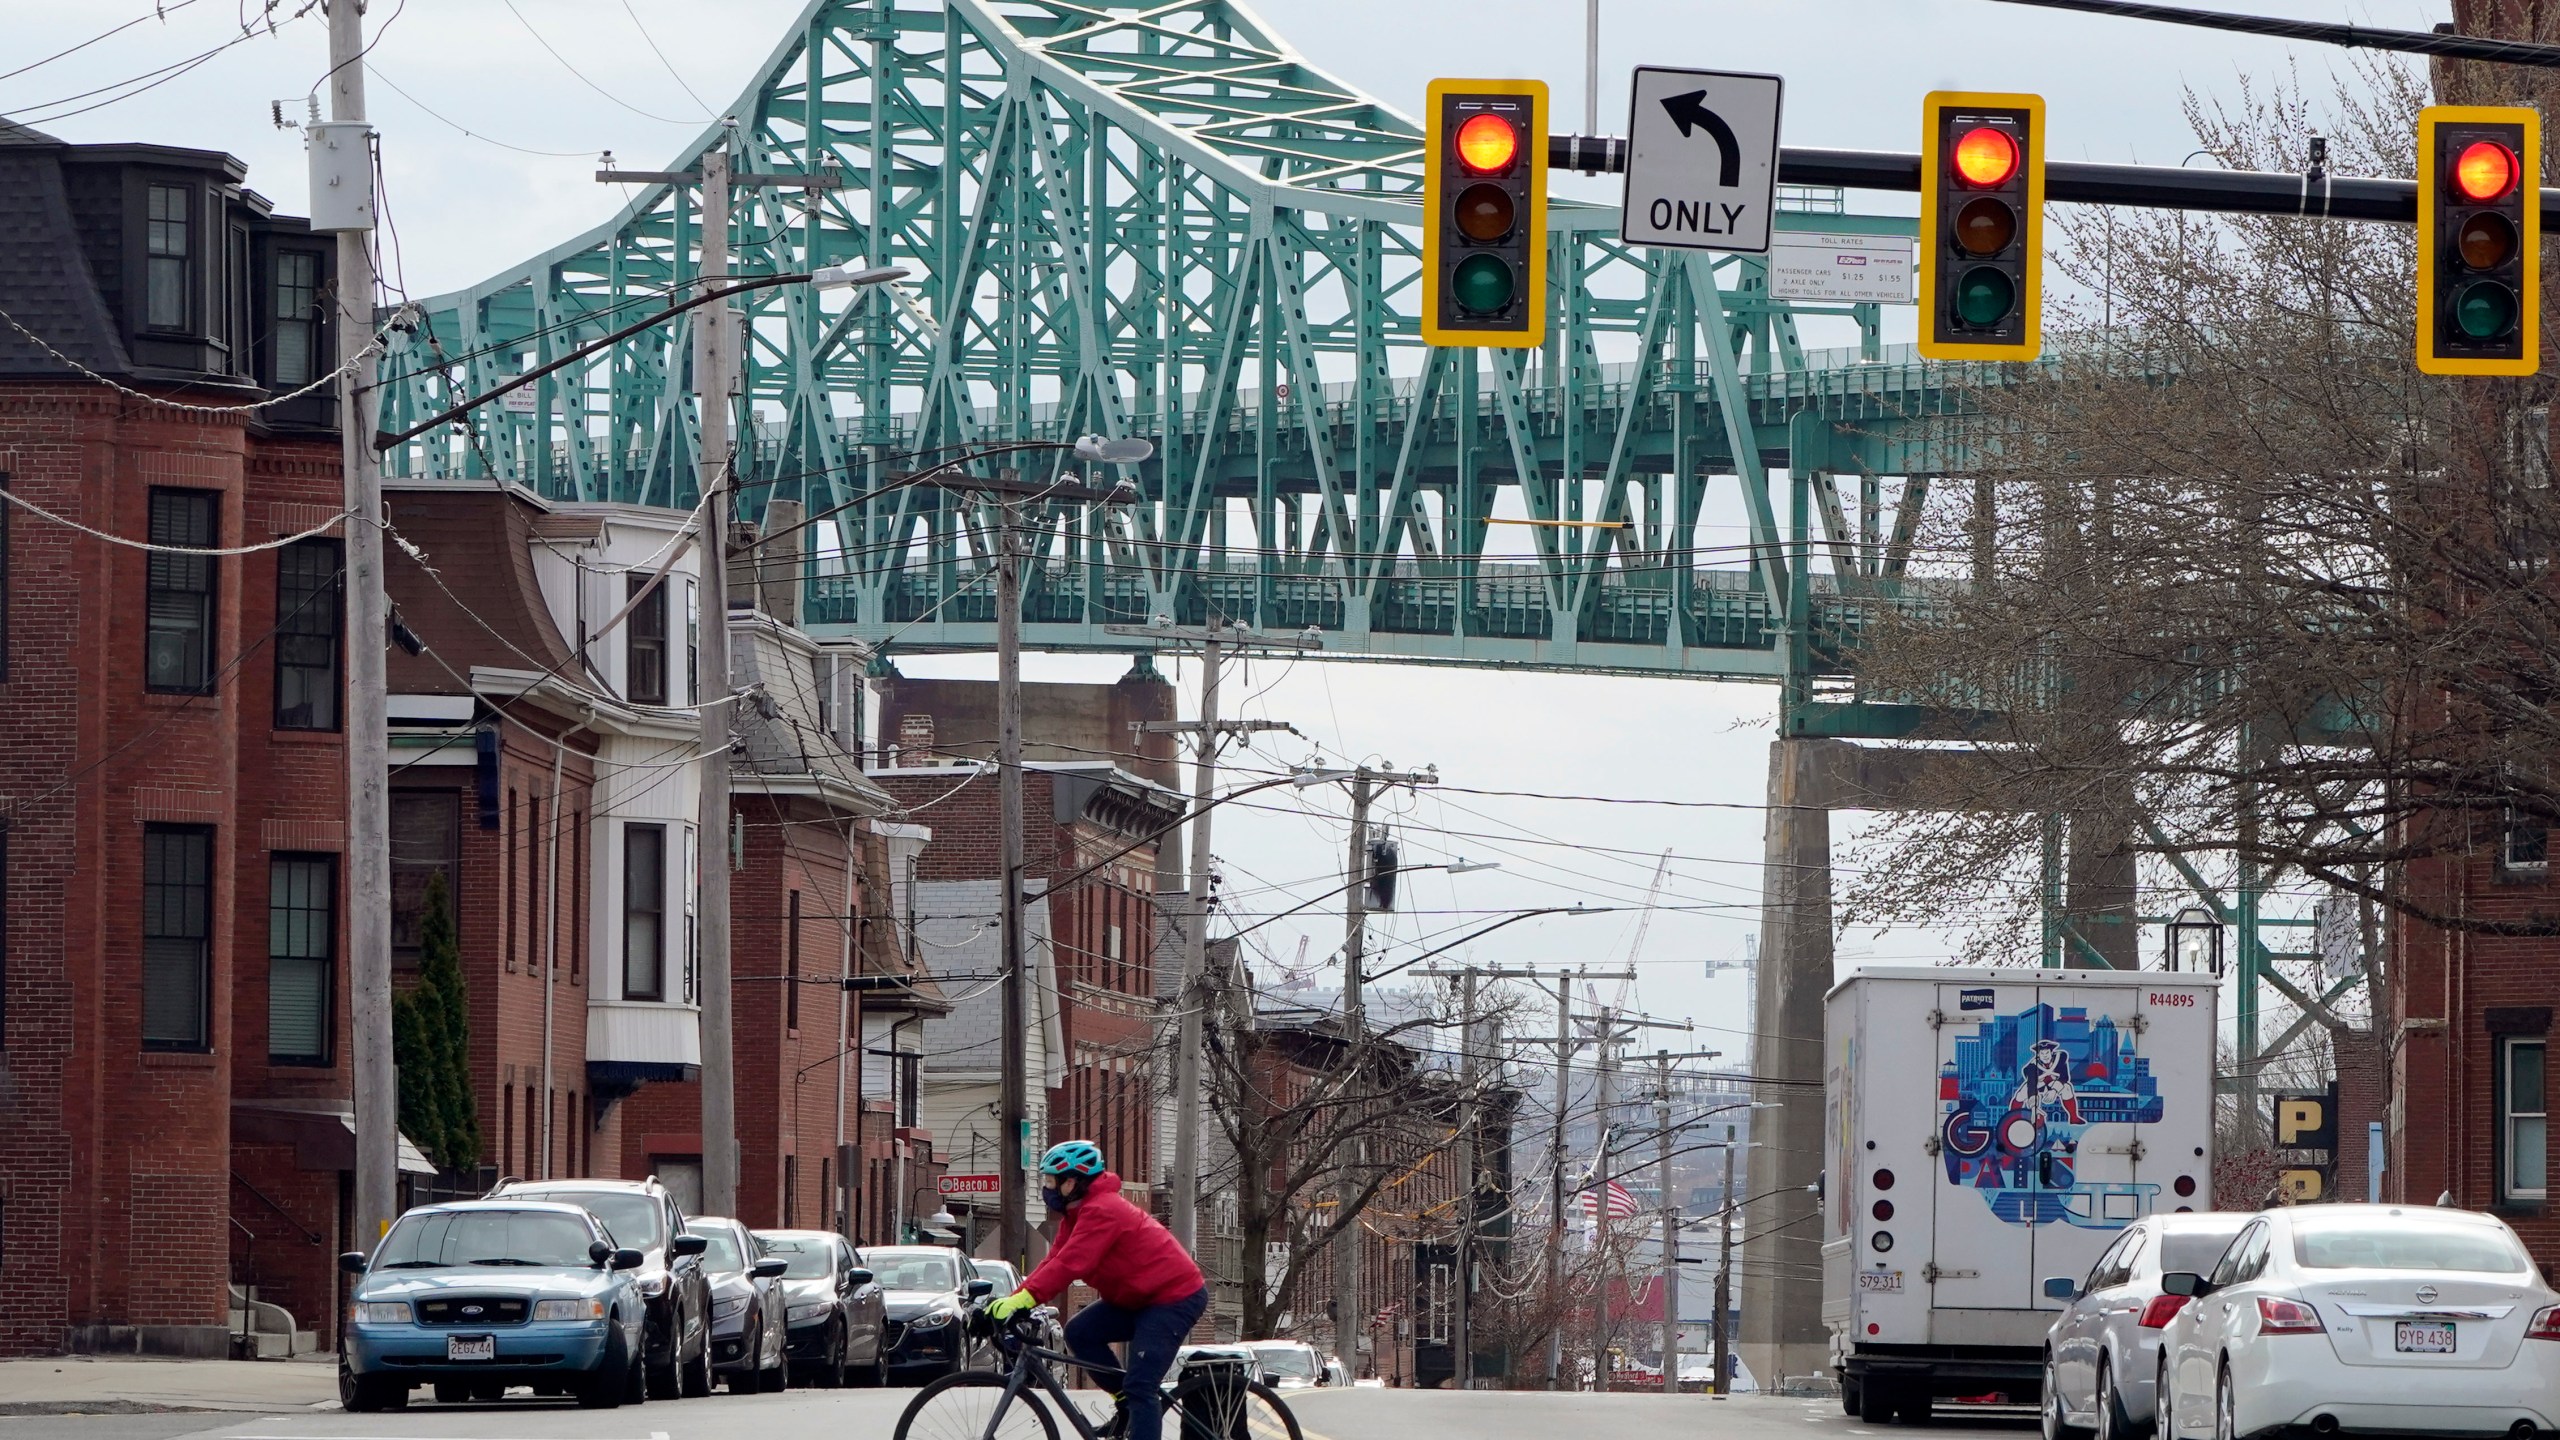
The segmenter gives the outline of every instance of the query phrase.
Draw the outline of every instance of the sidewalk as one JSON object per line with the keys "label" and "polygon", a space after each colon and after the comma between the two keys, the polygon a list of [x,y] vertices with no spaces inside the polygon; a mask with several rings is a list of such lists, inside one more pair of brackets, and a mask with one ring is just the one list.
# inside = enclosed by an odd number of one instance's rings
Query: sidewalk
{"label": "sidewalk", "polygon": [[178,1360],[107,1357],[68,1357],[0,1361],[0,1415],[62,1413],[135,1413],[170,1410],[235,1411],[270,1414],[309,1409],[337,1399],[334,1357],[321,1356],[289,1361]]}

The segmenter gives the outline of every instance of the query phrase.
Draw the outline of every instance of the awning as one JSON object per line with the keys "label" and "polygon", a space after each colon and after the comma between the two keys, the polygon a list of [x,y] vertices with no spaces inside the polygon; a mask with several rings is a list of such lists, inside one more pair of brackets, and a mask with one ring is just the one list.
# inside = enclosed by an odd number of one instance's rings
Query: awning
{"label": "awning", "polygon": [[[356,1132],[351,1110],[334,1108],[301,1108],[289,1104],[245,1102],[233,1106],[233,1139],[253,1143],[290,1144],[295,1147],[297,1168],[312,1171],[353,1171],[356,1167]],[[398,1168],[403,1174],[436,1175],[438,1169],[404,1133],[398,1140]]]}

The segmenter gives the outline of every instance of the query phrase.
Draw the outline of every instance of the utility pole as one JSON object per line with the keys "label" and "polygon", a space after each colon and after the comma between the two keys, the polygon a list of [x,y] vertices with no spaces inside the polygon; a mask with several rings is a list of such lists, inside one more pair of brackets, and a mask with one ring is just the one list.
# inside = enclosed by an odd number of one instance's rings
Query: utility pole
{"label": "utility pole", "polygon": [[[714,1215],[735,1215],[739,1165],[735,1115],[730,948],[730,693],[733,687],[728,644],[728,480],[734,388],[730,306],[723,301],[693,319],[698,418],[697,476],[702,497],[701,614],[697,626],[698,674],[708,678],[708,693],[689,697],[699,708],[700,752],[697,839],[700,1032],[700,1118],[702,1130],[704,1203]],[[735,122],[725,123],[720,141],[701,156],[700,286],[715,289],[728,275],[728,233],[732,209],[729,144]]]}
{"label": "utility pole", "polygon": [[1025,853],[1020,658],[1021,587],[1018,501],[999,497],[997,581],[999,790],[1001,842],[1000,918],[1002,1031],[998,1151],[1000,1255],[1026,1273],[1030,1232],[1024,1150],[1028,1123],[1028,1007],[1023,959],[1024,857]]}
{"label": "utility pole", "polygon": [[1479,1109],[1476,1098],[1478,1064],[1476,1025],[1479,973],[1473,966],[1462,971],[1460,1043],[1461,1092],[1457,1166],[1459,1230],[1456,1247],[1455,1319],[1452,1329],[1456,1383],[1460,1390],[1471,1389],[1474,1376],[1469,1298],[1472,1287],[1473,1246],[1481,1191],[1477,1170],[1479,1161],[1477,1135]]}
{"label": "utility pole", "polygon": [[1236,646],[1321,649],[1321,639],[1240,634],[1213,611],[1206,626],[1109,625],[1106,633],[1170,643],[1195,643],[1202,648],[1203,686],[1198,722],[1146,722],[1142,733],[1193,733],[1197,738],[1192,805],[1190,875],[1185,901],[1182,969],[1176,991],[1177,1041],[1173,1090],[1176,1130],[1169,1199],[1171,1232],[1186,1249],[1196,1248],[1198,1196],[1203,998],[1193,992],[1205,984],[1213,806],[1218,746],[1225,734],[1291,728],[1279,722],[1224,722],[1219,718],[1218,697],[1223,651]]}
{"label": "utility pole", "polygon": [[[360,363],[374,335],[376,279],[369,246],[373,204],[367,201],[361,227],[337,232],[337,340],[344,495],[349,637],[346,721],[348,768],[349,943],[356,1164],[354,1241],[369,1252],[395,1215],[399,1139],[393,1059],[388,812],[387,658],[389,614],[384,575],[380,462],[373,444],[377,398],[370,367]],[[361,0],[336,0],[329,7],[331,117],[359,155],[364,175],[370,175]]]}
{"label": "utility pole", "polygon": [[[697,657],[700,760],[696,833],[698,982],[703,1199],[708,1214],[735,1215],[739,1172],[733,1044],[730,928],[733,851],[731,810],[732,674],[729,656],[728,564],[733,410],[740,387],[737,317],[726,300],[709,306],[691,322],[698,422],[697,483],[702,499]],[[841,188],[841,175],[733,173],[731,151],[738,122],[724,116],[720,140],[704,151],[694,172],[602,171],[599,182],[699,184],[697,289],[715,291],[729,276],[729,236],[736,190],[773,187],[813,190]]]}
{"label": "utility pole", "polygon": [[1666,1050],[1656,1051],[1657,1187],[1661,1233],[1660,1267],[1663,1296],[1660,1351],[1666,1397],[1678,1393],[1679,1255],[1678,1217],[1672,1194],[1671,1054]]}
{"label": "utility pole", "polygon": [[[1467,1192],[1457,1246],[1461,1281],[1458,1291],[1455,1336],[1459,1385],[1468,1388],[1474,1379],[1472,1336],[1475,1244],[1482,1222],[1478,1104],[1479,1057],[1500,1057],[1502,1041],[1499,1017],[1488,1018],[1485,1036],[1479,1044],[1475,1023],[1479,981],[1544,980],[1548,974],[1534,969],[1468,966],[1453,970],[1434,967],[1416,973],[1433,978],[1459,977],[1462,988],[1462,1120],[1460,1128],[1461,1163],[1458,1170]],[[1569,1007],[1569,982],[1559,986]]]}
{"label": "utility pole", "polygon": [[1602,1007],[1597,1025],[1599,1152],[1596,1161],[1595,1217],[1597,1248],[1605,1272],[1596,1292],[1595,1389],[1605,1392],[1609,1387],[1610,1331],[1607,1270],[1614,1268],[1623,1285],[1626,1271],[1623,1260],[1613,1267],[1610,1262],[1610,1187],[1613,1177],[1610,1117],[1615,1106],[1619,1048],[1632,1033],[1648,1029],[1691,1031],[1690,1022],[1665,1022],[1643,1017],[1627,1018],[1613,1007]]}
{"label": "utility pole", "polygon": [[[1374,769],[1364,764],[1352,771],[1350,832],[1346,878],[1352,882],[1345,891],[1344,993],[1342,1023],[1347,1063],[1358,1068],[1365,1027],[1362,969],[1367,909],[1368,853],[1368,814],[1377,786],[1437,784],[1437,771],[1399,772],[1389,768]],[[1359,1378],[1358,1338],[1365,1330],[1361,1309],[1359,1225],[1339,1207],[1331,1238],[1336,1289],[1335,1349],[1348,1374]],[[1337,1195],[1344,1193],[1367,1164],[1367,1147],[1363,1138],[1353,1138],[1350,1172],[1336,1183]],[[1359,1086],[1356,1072],[1348,1082],[1355,1093]]]}
{"label": "utility pole", "polygon": [[1599,1011],[1596,1104],[1598,1141],[1595,1162],[1594,1215],[1597,1253],[1602,1264],[1599,1282],[1595,1289],[1594,1379],[1596,1392],[1609,1392],[1612,1353],[1608,1286],[1612,1269],[1623,1278],[1623,1267],[1611,1264],[1611,1117],[1614,1109],[1618,1041],[1615,1009],[1605,1006]]}
{"label": "utility pole", "polygon": [[1572,1026],[1572,977],[1563,977],[1557,983],[1556,1085],[1551,1152],[1552,1214],[1547,1246],[1547,1293],[1556,1315],[1549,1342],[1548,1380],[1551,1391],[1569,1388],[1562,1373],[1562,1347],[1564,1327],[1564,1291],[1562,1269],[1563,1238],[1567,1220],[1566,1153],[1571,1058],[1577,1045]]}
{"label": "utility pole", "polygon": [[1733,1216],[1735,1208],[1734,1181],[1735,1127],[1728,1123],[1723,1162],[1723,1179],[1718,1212],[1719,1257],[1714,1290],[1713,1367],[1712,1393],[1720,1397],[1729,1393],[1729,1323]]}
{"label": "utility pole", "polygon": [[1552,980],[1556,988],[1558,1029],[1552,1044],[1556,1054],[1555,1094],[1550,1154],[1551,1213],[1546,1248],[1546,1286],[1556,1317],[1549,1333],[1547,1386],[1552,1390],[1569,1388],[1563,1372],[1563,1237],[1568,1222],[1567,1125],[1570,1107],[1570,1059],[1580,1043],[1574,1033],[1571,988],[1576,981],[1610,980],[1633,981],[1636,977],[1631,970],[1593,974],[1586,967],[1572,972],[1489,972],[1507,978],[1527,978],[1534,982]]}

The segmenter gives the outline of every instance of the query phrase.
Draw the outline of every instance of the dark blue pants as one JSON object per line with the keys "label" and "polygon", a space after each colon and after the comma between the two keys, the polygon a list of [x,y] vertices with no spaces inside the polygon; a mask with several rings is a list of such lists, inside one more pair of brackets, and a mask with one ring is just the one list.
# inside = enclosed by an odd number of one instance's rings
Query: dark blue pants
{"label": "dark blue pants", "polygon": [[[1188,1333],[1208,1307],[1206,1286],[1181,1301],[1133,1310],[1099,1300],[1079,1310],[1064,1328],[1069,1351],[1104,1385],[1115,1379],[1128,1415],[1127,1440],[1162,1440],[1162,1382]],[[1124,1342],[1128,1347],[1125,1366],[1113,1353],[1111,1345]]]}

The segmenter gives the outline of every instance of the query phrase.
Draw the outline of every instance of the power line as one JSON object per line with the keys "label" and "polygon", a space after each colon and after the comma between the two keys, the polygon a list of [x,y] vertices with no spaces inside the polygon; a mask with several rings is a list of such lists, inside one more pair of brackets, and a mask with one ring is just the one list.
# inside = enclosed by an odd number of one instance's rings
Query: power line
{"label": "power line", "polygon": [[67,48],[0,74],[0,81],[11,79],[88,48],[128,29],[154,19],[165,21],[169,14],[195,4],[198,0],[173,0],[155,7],[154,12],[138,16]]}
{"label": "power line", "polygon": [[533,26],[513,0],[503,0],[505,6],[537,43],[577,79],[600,96],[633,114],[662,123],[691,126],[696,121],[659,115],[633,105],[597,84],[576,67]]}

